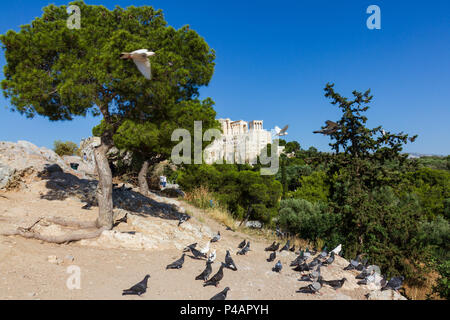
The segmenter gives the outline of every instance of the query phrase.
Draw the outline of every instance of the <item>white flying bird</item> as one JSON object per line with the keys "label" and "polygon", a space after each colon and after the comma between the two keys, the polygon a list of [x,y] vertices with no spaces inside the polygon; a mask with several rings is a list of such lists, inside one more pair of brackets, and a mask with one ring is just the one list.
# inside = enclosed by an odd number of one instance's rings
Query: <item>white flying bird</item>
{"label": "white flying bird", "polygon": [[123,59],[129,59],[133,60],[136,65],[141,73],[143,74],[146,79],[151,80],[151,66],[150,62],[149,57],[155,55],[155,53],[146,49],[140,49],[129,53],[121,53],[120,58]]}
{"label": "white flying bird", "polygon": [[281,129],[277,126],[275,126],[275,128],[271,130],[272,134],[273,137],[277,137],[284,136],[288,135],[287,130],[289,126],[287,125],[282,129]]}

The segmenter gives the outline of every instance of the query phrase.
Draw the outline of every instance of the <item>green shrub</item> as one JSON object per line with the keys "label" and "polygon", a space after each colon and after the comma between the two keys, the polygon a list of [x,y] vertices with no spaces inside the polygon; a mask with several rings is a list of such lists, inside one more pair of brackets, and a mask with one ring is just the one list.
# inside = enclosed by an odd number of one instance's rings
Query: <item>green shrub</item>
{"label": "green shrub", "polygon": [[62,157],[63,156],[69,156],[78,155],[78,145],[74,143],[69,141],[63,142],[59,140],[58,140],[54,142],[54,149],[55,153]]}
{"label": "green shrub", "polygon": [[341,220],[340,214],[332,213],[326,204],[321,202],[312,203],[303,199],[289,199],[285,200],[282,200],[280,206],[280,211],[278,220],[280,225],[292,232],[298,234],[300,238],[307,240],[315,241],[319,238],[324,240],[331,246],[337,244],[341,238],[339,235]]}

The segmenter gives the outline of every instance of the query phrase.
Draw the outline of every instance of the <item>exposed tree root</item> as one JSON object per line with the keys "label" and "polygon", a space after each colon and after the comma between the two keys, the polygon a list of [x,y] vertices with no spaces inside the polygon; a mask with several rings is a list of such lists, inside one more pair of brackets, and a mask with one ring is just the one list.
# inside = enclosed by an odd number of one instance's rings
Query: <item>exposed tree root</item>
{"label": "exposed tree root", "polygon": [[16,235],[24,237],[24,238],[41,240],[46,242],[60,244],[83,240],[84,239],[90,239],[99,237],[104,230],[106,230],[105,228],[97,229],[93,231],[89,232],[76,232],[69,234],[58,236],[45,236],[38,233],[32,231],[28,231],[25,229],[18,228],[16,231],[4,233],[1,235],[8,236],[14,236]]}
{"label": "exposed tree root", "polygon": [[[60,244],[83,240],[84,239],[91,239],[99,237],[104,230],[107,230],[107,228],[97,228],[97,221],[92,221],[86,222],[82,221],[68,220],[63,218],[57,217],[51,217],[47,218],[40,218],[35,221],[31,226],[27,228],[19,227],[14,231],[10,232],[2,233],[3,236],[21,236],[25,238],[41,240],[47,242]],[[37,225],[42,220],[67,227],[72,227],[82,229],[94,229],[94,230],[82,232],[75,232],[63,235],[57,236],[46,236],[36,232],[32,231],[33,227]]]}

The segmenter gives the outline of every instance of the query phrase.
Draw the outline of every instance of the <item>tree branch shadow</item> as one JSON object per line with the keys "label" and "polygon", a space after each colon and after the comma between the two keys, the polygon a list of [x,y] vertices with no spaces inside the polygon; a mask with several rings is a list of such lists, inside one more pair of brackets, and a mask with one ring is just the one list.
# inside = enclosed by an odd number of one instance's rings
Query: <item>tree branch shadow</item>
{"label": "tree branch shadow", "polygon": [[[41,199],[45,199],[51,201],[58,200],[62,201],[70,197],[76,197],[86,204],[84,208],[97,207],[98,205],[96,195],[98,180],[81,179],[74,175],[63,171],[58,165],[49,165],[43,171],[38,174],[38,177],[46,181],[46,187],[49,191],[45,194],[41,195]],[[182,213],[178,211],[176,206],[169,204],[159,202],[127,188],[113,186],[113,208],[125,210],[135,215],[144,217],[149,216],[170,220],[177,220],[181,217]]]}

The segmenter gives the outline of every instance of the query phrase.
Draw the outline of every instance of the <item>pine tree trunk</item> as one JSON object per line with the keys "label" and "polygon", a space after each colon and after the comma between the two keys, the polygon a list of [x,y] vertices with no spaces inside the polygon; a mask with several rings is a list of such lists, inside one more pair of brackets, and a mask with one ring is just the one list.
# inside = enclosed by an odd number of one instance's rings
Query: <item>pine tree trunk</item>
{"label": "pine tree trunk", "polygon": [[99,180],[98,178],[97,197],[99,209],[99,213],[97,221],[97,226],[100,228],[105,228],[111,230],[113,226],[113,206],[112,191],[113,187],[112,180],[112,174],[106,154],[109,148],[107,145],[102,142],[102,144],[94,149],[94,154]]}
{"label": "pine tree trunk", "polygon": [[139,173],[138,178],[140,193],[144,195],[147,195],[149,191],[148,183],[147,181],[147,177],[149,166],[149,162],[147,159],[143,164]]}

